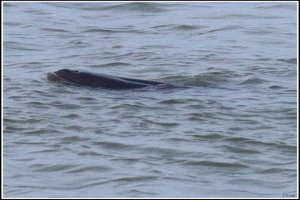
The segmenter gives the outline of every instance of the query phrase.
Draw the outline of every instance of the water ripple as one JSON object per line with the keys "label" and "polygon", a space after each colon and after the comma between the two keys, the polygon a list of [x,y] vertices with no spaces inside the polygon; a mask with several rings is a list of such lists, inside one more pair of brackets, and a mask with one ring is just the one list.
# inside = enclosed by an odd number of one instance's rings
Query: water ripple
{"label": "water ripple", "polygon": [[[202,198],[229,197],[281,198],[285,194],[293,195],[297,194],[297,44],[297,3],[269,2],[190,3],[134,2],[41,2],[33,3],[5,2],[3,6],[3,132],[3,193],[6,198],[27,198],[132,197],[140,198],[151,197],[183,197]],[[162,86],[138,90],[119,91],[60,84],[46,80],[46,74],[63,68],[79,69],[118,76],[165,82]]]}

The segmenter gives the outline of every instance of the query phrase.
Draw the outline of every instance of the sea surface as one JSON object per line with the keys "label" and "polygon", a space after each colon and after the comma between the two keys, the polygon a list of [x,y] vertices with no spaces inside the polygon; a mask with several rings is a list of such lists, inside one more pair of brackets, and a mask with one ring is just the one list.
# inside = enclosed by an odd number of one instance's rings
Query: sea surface
{"label": "sea surface", "polygon": [[[140,197],[151,198],[168,197],[172,198],[187,197],[197,198],[236,197],[272,198],[297,197],[297,38],[297,2],[271,2],[267,3],[253,2],[189,2],[113,2],[4,2],[3,8],[3,197],[43,198],[64,197]],[[112,90],[73,86],[47,81],[46,74],[63,68],[74,69],[140,79],[161,81],[189,87],[183,88],[149,88],[141,90]]]}

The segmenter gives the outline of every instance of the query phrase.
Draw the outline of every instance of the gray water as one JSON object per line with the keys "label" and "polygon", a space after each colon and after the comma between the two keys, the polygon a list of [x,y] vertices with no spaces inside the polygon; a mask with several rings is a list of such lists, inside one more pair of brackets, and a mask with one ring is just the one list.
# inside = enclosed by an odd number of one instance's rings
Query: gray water
{"label": "gray water", "polygon": [[[129,3],[125,2],[107,3],[34,3],[5,2],[3,10],[3,51],[3,137],[3,183],[4,197],[201,197],[297,197],[297,10],[297,3],[261,3],[257,2],[239,3]],[[110,90],[79,87],[50,82],[46,78],[46,74],[64,68],[69,68],[132,78],[161,81],[191,87],[185,88],[150,88],[143,90]]]}

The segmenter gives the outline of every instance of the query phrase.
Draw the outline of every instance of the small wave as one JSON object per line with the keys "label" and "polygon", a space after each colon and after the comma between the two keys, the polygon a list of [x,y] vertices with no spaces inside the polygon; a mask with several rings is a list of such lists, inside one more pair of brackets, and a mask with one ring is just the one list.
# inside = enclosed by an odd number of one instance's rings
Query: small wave
{"label": "small wave", "polygon": [[198,34],[200,35],[204,34],[217,32],[224,31],[229,31],[239,29],[243,27],[239,26],[235,25],[237,26],[227,26],[217,29],[213,29],[204,31]]}
{"label": "small wave", "polygon": [[77,125],[68,125],[70,126],[66,126],[65,129],[65,130],[78,131],[84,131],[85,130],[84,127]]}
{"label": "small wave", "polygon": [[123,46],[121,45],[116,45],[112,46],[112,48],[123,48]]}
{"label": "small wave", "polygon": [[177,126],[181,125],[178,123],[166,122],[158,121],[160,122],[156,121],[148,120],[144,120],[144,122],[146,122],[148,124],[156,125],[166,127],[170,127]]}
{"label": "small wave", "polygon": [[192,25],[178,25],[174,27],[174,29],[179,30],[195,30],[207,27],[207,26]]}
{"label": "small wave", "polygon": [[214,133],[210,133],[212,134],[198,135],[192,135],[193,139],[193,140],[202,141],[216,141],[225,139],[226,137],[220,134]]}
{"label": "small wave", "polygon": [[89,65],[89,67],[95,68],[110,67],[123,66],[127,66],[131,65],[130,63],[118,62],[114,62],[110,63],[102,64],[93,65]]}
{"label": "small wave", "polygon": [[271,85],[273,86],[269,86],[269,88],[274,90],[283,89],[285,87],[277,85]]}
{"label": "small wave", "polygon": [[[30,167],[34,170],[32,171],[41,172],[53,172],[62,171],[66,170],[71,169],[77,166],[78,165],[70,165],[62,164],[59,164],[55,165],[46,166],[42,165],[34,165]],[[37,169],[34,169],[35,168]]]}
{"label": "small wave", "polygon": [[185,104],[186,102],[186,100],[174,99],[167,99],[169,100],[164,100],[160,101],[161,104],[165,104],[169,105],[176,104]]}
{"label": "small wave", "polygon": [[163,25],[158,25],[150,27],[150,28],[157,29],[161,28],[170,27],[174,26],[174,24],[161,24]]}
{"label": "small wave", "polygon": [[284,62],[288,63],[297,64],[297,58],[292,58],[290,59],[278,59],[278,61]]}
{"label": "small wave", "polygon": [[76,114],[67,114],[69,115],[62,116],[62,118],[73,119],[80,118],[80,115]]}
{"label": "small wave", "polygon": [[94,145],[104,147],[102,148],[108,149],[112,149],[119,150],[124,149],[122,150],[127,149],[129,148],[129,149],[134,147],[134,145],[130,145],[114,142],[93,142]]}
{"label": "small wave", "polygon": [[276,174],[281,173],[291,172],[295,172],[297,171],[292,169],[276,168],[268,168],[270,169],[265,169],[258,172],[258,173],[263,174],[272,174],[272,173]]}
{"label": "small wave", "polygon": [[59,103],[53,102],[55,103],[51,103],[48,105],[61,109],[72,110],[80,108],[82,106],[75,104]]}
{"label": "small wave", "polygon": [[71,32],[63,29],[53,28],[41,28],[43,29],[39,29],[41,30],[49,32],[63,32],[67,33]]}
{"label": "small wave", "polygon": [[246,145],[247,143],[249,145],[259,147],[257,146],[267,147],[271,147],[275,149],[279,149],[282,151],[288,152],[291,153],[296,153],[297,149],[297,147],[293,145],[288,144],[281,142],[273,143],[275,142],[267,142],[259,141],[252,139],[248,138],[236,137],[231,137],[233,138],[228,138],[223,140],[231,143],[240,144]]}
{"label": "small wave", "polygon": [[172,24],[161,24],[163,25],[158,25],[150,27],[151,28],[153,29],[173,31],[193,31],[206,28],[209,26],[199,25],[194,25],[184,24],[180,25]]}
{"label": "small wave", "polygon": [[159,196],[158,193],[150,192],[147,191],[147,192],[136,189],[132,189],[127,191],[130,196],[134,195],[141,196],[148,196],[146,197],[153,196]]}
{"label": "small wave", "polygon": [[186,161],[181,164],[186,165],[192,165],[212,167],[223,168],[247,168],[247,166],[239,163],[231,163],[225,162],[209,161],[205,161],[199,160],[201,161],[196,160],[192,160],[190,161]]}
{"label": "small wave", "polygon": [[185,155],[186,152],[185,152],[181,150],[171,148],[155,147],[142,147],[141,146],[140,151],[147,153],[146,154],[152,153],[150,154],[155,154],[155,155],[160,157],[161,158],[169,158],[175,155]]}
{"label": "small wave", "polygon": [[5,2],[4,4],[3,2],[3,6],[6,7],[12,7],[17,6],[17,5],[10,3]]}
{"label": "small wave", "polygon": [[234,20],[235,19],[241,19],[245,20],[256,19],[275,19],[279,18],[278,16],[264,15],[258,15],[242,14],[227,14],[229,15],[224,15],[215,17],[212,19],[226,19],[226,20],[230,19]]}
{"label": "small wave", "polygon": [[113,158],[115,159],[111,159],[111,161],[118,161],[123,162],[129,164],[135,163],[139,162],[139,159],[137,158]]}
{"label": "small wave", "polygon": [[254,8],[264,10],[269,9],[282,9],[295,10],[297,9],[297,5],[295,4],[286,4],[282,3],[280,4],[274,5],[258,6]]}
{"label": "small wave", "polygon": [[253,35],[259,35],[259,36],[271,34],[273,33],[273,31],[269,29],[268,31],[265,27],[264,29],[260,28],[255,28],[257,29],[250,29],[245,31],[245,33],[247,33]]}
{"label": "small wave", "polygon": [[22,11],[25,12],[32,14],[41,15],[46,15],[51,13],[39,10],[29,9],[27,10]]}
{"label": "small wave", "polygon": [[249,78],[240,82],[239,84],[242,85],[256,85],[261,84],[267,82],[266,80],[261,78],[256,77],[252,77],[250,78]]}
{"label": "small wave", "polygon": [[89,5],[85,7],[84,7],[80,9],[87,10],[98,10],[103,11],[107,10],[116,11],[133,11],[147,13],[154,13],[167,11],[167,9],[163,8],[167,6],[165,5],[160,4],[156,3],[140,2],[139,2],[132,2],[128,3],[125,3],[116,5],[106,6],[97,6],[97,4],[93,4],[93,6]]}
{"label": "small wave", "polygon": [[84,166],[86,167],[81,167],[69,170],[70,171],[66,171],[66,173],[80,173],[93,172],[100,173],[110,171],[113,169],[109,167],[99,166]]}
{"label": "small wave", "polygon": [[91,139],[86,137],[72,136],[67,136],[69,137],[65,137],[61,138],[61,141],[64,142],[69,142],[67,143],[74,142],[84,141],[88,141]]}
{"label": "small wave", "polygon": [[93,156],[103,156],[103,154],[93,151],[81,151],[83,152],[79,152],[78,155],[79,156],[90,156],[88,157]]}
{"label": "small wave", "polygon": [[230,152],[236,153],[239,154],[258,154],[262,152],[256,150],[243,148],[229,145],[222,145],[222,149],[223,148],[229,151]]}
{"label": "small wave", "polygon": [[143,31],[130,29],[122,28],[109,29],[101,28],[90,28],[81,32],[86,33],[144,33]]}
{"label": "small wave", "polygon": [[262,18],[256,15],[244,14],[225,14],[227,15],[216,16],[212,18],[215,19],[227,19],[225,20],[232,19],[257,19]]}
{"label": "small wave", "polygon": [[114,179],[111,181],[118,182],[130,182],[130,183],[134,182],[147,181],[154,180],[159,178],[159,176],[136,176],[132,177],[126,177]]}
{"label": "small wave", "polygon": [[5,41],[3,44],[6,49],[16,50],[23,51],[44,51],[42,50],[37,48],[33,48],[33,45],[31,44],[25,44],[17,42],[15,42]]}
{"label": "small wave", "polygon": [[46,129],[40,129],[36,130],[24,131],[24,130],[23,128],[22,134],[36,135],[47,134],[59,133],[60,132],[56,130]]}
{"label": "small wave", "polygon": [[193,76],[172,76],[164,78],[165,79],[170,81],[171,82],[176,82],[176,83],[188,86],[205,87],[221,84],[222,83],[223,84],[229,82],[232,77],[234,77],[235,73],[233,71],[227,70],[223,70],[225,71],[214,71],[201,74]]}
{"label": "small wave", "polygon": [[18,26],[23,25],[23,23],[11,22],[3,22],[4,26]]}

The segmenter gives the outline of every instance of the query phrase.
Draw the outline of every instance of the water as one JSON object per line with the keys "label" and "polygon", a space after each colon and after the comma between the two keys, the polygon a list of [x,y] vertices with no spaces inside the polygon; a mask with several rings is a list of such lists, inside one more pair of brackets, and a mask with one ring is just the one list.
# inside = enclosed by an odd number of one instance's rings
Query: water
{"label": "water", "polygon": [[[3,10],[4,41],[3,94],[3,183],[4,197],[192,197],[297,197],[297,191],[297,19],[297,4],[280,2],[262,3],[257,2],[239,3],[133,3],[122,2],[110,3],[35,3],[5,2]],[[122,91],[74,87],[47,81],[46,74],[64,68],[77,69],[126,77],[161,81],[192,87],[186,88],[135,90]]]}

